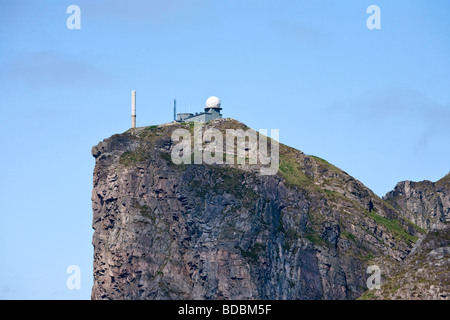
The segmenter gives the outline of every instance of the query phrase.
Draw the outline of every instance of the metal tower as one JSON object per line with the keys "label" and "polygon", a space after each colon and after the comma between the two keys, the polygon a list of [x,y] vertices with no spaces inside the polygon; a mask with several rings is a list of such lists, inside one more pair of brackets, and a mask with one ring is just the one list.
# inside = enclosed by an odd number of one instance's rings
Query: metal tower
{"label": "metal tower", "polygon": [[175,122],[177,118],[175,117],[177,116],[176,113],[176,100],[174,97],[174,120]]}

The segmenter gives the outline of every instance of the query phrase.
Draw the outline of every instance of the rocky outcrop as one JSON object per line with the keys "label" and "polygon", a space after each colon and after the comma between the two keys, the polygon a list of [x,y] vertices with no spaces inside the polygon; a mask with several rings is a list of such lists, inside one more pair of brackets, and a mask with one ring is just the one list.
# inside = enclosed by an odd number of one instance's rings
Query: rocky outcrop
{"label": "rocky outcrop", "polygon": [[381,289],[366,292],[361,298],[366,299],[410,300],[450,300],[450,229],[430,230],[424,238],[399,267],[389,280],[381,284]]}
{"label": "rocky outcrop", "polygon": [[389,299],[412,300],[450,300],[450,174],[434,183],[430,181],[415,182],[407,181],[398,183],[393,191],[390,192],[383,198],[408,219],[423,228],[429,230],[416,243],[408,256],[382,285],[380,290],[368,291],[362,295],[361,299]]}
{"label": "rocky outcrop", "polygon": [[413,182],[409,181],[399,182],[394,189],[383,198],[395,208],[404,216],[420,227],[426,229],[437,229],[448,228],[450,225],[450,173],[440,180],[434,183],[430,181]]}
{"label": "rocky outcrop", "polygon": [[[171,160],[170,154],[174,147],[170,134],[176,129],[183,128],[192,131],[190,125],[169,124],[165,125],[132,129],[104,140],[91,150],[96,160],[92,198],[93,211],[94,279],[92,299],[356,299],[366,290],[367,266],[377,263],[381,268],[383,277],[387,279],[409,253],[414,244],[424,232],[357,180],[322,159],[308,155],[284,145],[280,145],[280,166],[277,175],[263,176],[259,174],[260,165],[214,164],[175,165]],[[210,122],[206,125],[222,131],[232,128],[249,129],[244,125],[229,118]]]}

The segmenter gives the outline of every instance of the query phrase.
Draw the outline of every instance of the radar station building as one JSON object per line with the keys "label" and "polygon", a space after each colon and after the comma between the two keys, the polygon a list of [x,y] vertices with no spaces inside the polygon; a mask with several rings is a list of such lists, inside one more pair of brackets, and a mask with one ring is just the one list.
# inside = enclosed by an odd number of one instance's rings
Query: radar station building
{"label": "radar station building", "polygon": [[178,113],[176,119],[177,122],[207,122],[216,119],[221,119],[222,117],[220,110],[222,110],[221,106],[221,102],[219,98],[212,96],[207,99],[205,111],[200,113]]}

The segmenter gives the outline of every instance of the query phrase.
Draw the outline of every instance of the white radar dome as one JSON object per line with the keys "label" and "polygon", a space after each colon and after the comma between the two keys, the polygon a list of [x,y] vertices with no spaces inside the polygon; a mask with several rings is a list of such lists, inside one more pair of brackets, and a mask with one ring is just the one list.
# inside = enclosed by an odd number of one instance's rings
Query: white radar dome
{"label": "white radar dome", "polygon": [[206,101],[206,107],[209,108],[219,108],[221,107],[221,103],[220,99],[214,96],[210,96]]}

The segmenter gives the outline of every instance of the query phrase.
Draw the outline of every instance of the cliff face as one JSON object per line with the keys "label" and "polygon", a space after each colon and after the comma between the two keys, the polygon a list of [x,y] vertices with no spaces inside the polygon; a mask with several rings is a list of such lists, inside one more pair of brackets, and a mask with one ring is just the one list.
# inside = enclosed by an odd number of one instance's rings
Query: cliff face
{"label": "cliff face", "polygon": [[434,183],[430,181],[413,182],[409,181],[404,181],[397,184],[394,190],[390,192],[383,198],[402,213],[401,214],[419,226],[425,229],[440,229],[448,227],[450,220],[450,173],[440,180]]}
{"label": "cliff face", "polygon": [[[358,181],[322,159],[306,155],[299,151],[280,144],[280,170],[275,176],[260,176],[258,165],[174,165],[169,156],[174,147],[170,134],[177,128],[192,129],[187,125],[170,124],[166,125],[133,129],[106,139],[91,150],[96,160],[92,198],[93,210],[94,280],[92,299],[355,299],[366,290],[367,266],[375,264],[380,266],[383,278],[387,278],[411,250],[412,246],[424,232]],[[229,119],[211,121],[207,126],[222,130],[233,128],[248,129],[245,125]]]}
{"label": "cliff face", "polygon": [[400,213],[423,228],[427,230],[427,234],[421,237],[407,257],[382,285],[380,290],[367,292],[360,298],[365,299],[402,299],[413,300],[417,299],[450,300],[450,173],[437,182],[426,181],[416,182],[406,181],[398,183],[394,190],[387,194],[384,199],[398,209]]}

